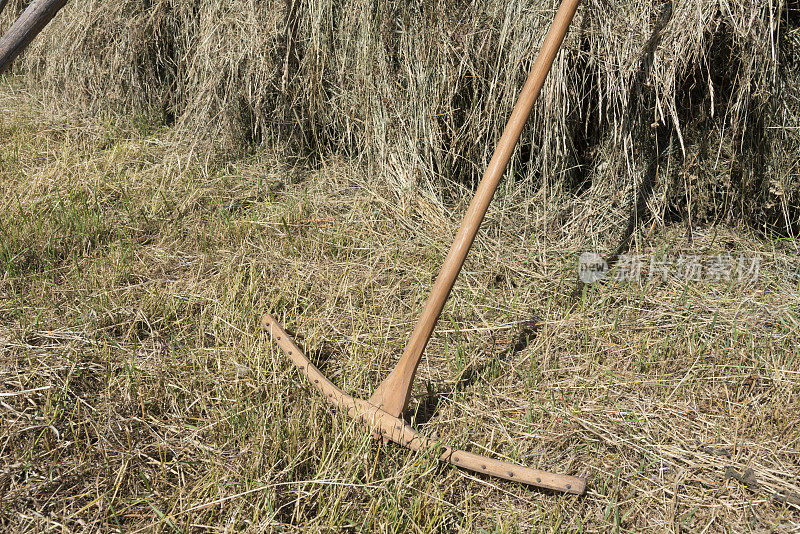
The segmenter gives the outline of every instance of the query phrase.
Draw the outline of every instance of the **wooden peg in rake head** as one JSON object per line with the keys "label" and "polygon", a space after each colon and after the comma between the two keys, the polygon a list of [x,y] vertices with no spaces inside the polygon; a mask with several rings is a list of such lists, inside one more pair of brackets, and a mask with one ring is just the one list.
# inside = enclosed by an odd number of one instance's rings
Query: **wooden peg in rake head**
{"label": "wooden peg in rake head", "polygon": [[269,331],[278,345],[321,392],[331,404],[346,411],[349,416],[362,422],[375,434],[413,450],[437,448],[441,451],[440,459],[469,470],[552,490],[582,495],[586,486],[585,479],[545,472],[492,459],[444,446],[416,433],[402,418],[408,404],[415,374],[423,353],[476,235],[529,115],[552,65],[577,9],[579,0],[563,0],[541,50],[533,66],[492,158],[474,196],[424,309],[413,331],[410,339],[396,367],[378,387],[367,402],[347,395],[326,378],[308,359],[272,316],[265,314],[261,325]]}

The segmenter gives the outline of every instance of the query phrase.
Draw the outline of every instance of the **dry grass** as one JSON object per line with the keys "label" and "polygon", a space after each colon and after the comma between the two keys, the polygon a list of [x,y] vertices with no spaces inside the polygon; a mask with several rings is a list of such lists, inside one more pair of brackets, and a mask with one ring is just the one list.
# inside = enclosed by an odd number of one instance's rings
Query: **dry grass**
{"label": "dry grass", "polygon": [[[632,246],[639,251],[745,252],[762,258],[758,283],[651,281],[597,285],[572,302],[577,252],[611,249],[627,212],[620,203],[587,210],[581,199],[562,200],[509,183],[495,202],[420,369],[415,401],[417,428],[466,449],[590,478],[590,492],[583,498],[555,495],[441,466],[427,456],[373,443],[359,427],[332,412],[258,328],[257,317],[269,309],[296,333],[309,354],[340,387],[365,398],[395,362],[450,242],[467,195],[448,205],[418,192],[400,194],[357,163],[328,158],[316,167],[289,165],[280,151],[260,151],[245,160],[223,160],[175,142],[172,131],[138,122],[59,115],[16,86],[5,85],[0,96],[0,264],[0,526],[11,531],[251,531],[274,530],[465,531],[792,532],[800,522],[800,319],[798,242],[758,240],[741,227],[694,228],[691,241],[682,225],[652,224]],[[514,334],[525,320],[537,326],[529,346],[510,352]]]}

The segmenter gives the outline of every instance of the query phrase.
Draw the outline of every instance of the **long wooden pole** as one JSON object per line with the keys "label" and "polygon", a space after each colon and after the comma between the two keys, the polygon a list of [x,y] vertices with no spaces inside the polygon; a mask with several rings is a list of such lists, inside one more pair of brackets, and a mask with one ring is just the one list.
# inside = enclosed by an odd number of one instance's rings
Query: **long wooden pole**
{"label": "long wooden pole", "polygon": [[503,175],[526,122],[559,50],[579,4],[579,0],[563,0],[540,52],[532,68],[493,156],[480,183],[434,286],[428,301],[412,333],[411,337],[397,366],[375,391],[369,402],[395,417],[401,417],[407,406],[415,373],[423,353],[467,255],[472,245],[493,196]]}
{"label": "long wooden pole", "polygon": [[33,0],[18,19],[14,23],[0,40],[0,74],[10,67],[12,61],[22,52],[67,2],[67,0]]}

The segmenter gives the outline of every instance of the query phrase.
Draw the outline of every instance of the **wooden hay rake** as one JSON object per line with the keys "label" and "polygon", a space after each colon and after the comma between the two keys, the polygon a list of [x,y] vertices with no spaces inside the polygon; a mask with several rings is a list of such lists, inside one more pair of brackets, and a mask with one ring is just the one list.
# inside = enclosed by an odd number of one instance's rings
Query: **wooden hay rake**
{"label": "wooden hay rake", "polygon": [[546,472],[497,460],[455,449],[420,435],[404,421],[403,416],[408,404],[415,374],[423,353],[473,242],[493,196],[503,175],[529,115],[552,65],[577,9],[579,0],[563,0],[541,50],[532,68],[492,158],[487,168],[432,290],[431,294],[396,367],[378,387],[368,401],[356,398],[343,392],[317,369],[271,315],[264,315],[261,325],[270,333],[277,344],[332,405],[368,426],[374,434],[416,451],[429,449],[437,451],[441,460],[469,470],[552,490],[582,495],[586,487],[585,479]]}

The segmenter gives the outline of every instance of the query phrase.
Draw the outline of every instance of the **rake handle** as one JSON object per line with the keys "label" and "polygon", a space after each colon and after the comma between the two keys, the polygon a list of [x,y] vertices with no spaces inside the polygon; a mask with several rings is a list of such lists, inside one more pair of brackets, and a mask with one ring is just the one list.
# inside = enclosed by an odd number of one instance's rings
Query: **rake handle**
{"label": "rake handle", "polygon": [[563,0],[552,25],[529,75],[493,155],[468,209],[452,246],[432,289],[430,296],[400,360],[395,368],[376,390],[370,401],[393,415],[398,416],[405,412],[408,402],[415,373],[423,353],[475,238],[490,203],[509,162],[522,131],[577,10],[579,0]]}
{"label": "rake handle", "polygon": [[346,412],[350,418],[362,422],[374,433],[414,451],[438,451],[440,460],[464,469],[551,490],[579,495],[584,493],[586,486],[585,479],[547,472],[499,460],[493,459],[447,446],[419,434],[404,421],[368,402],[348,395],[342,391],[316,368],[294,341],[271,315],[267,314],[262,318],[262,326],[272,337],[275,342],[331,405]]}

